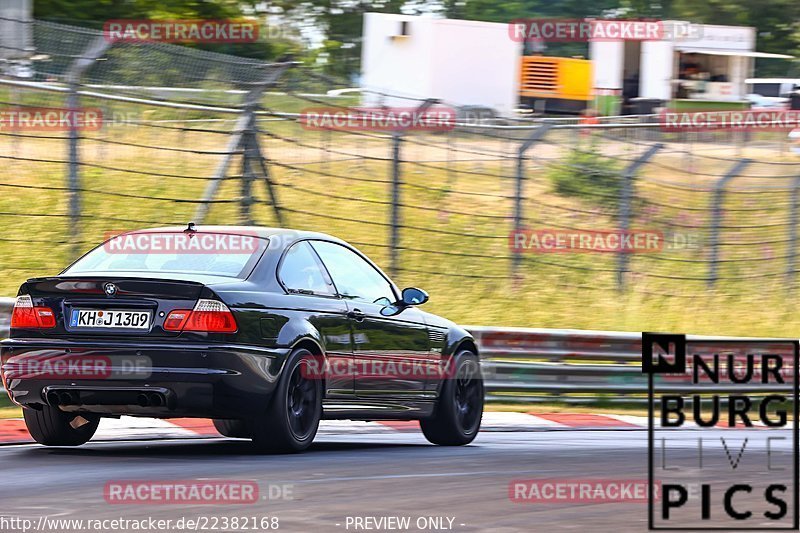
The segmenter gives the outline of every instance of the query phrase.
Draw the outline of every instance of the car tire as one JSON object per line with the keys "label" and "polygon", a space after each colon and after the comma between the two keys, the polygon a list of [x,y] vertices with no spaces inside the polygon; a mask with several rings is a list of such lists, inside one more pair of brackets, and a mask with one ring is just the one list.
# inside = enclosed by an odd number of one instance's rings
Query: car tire
{"label": "car tire", "polygon": [[242,420],[232,419],[214,419],[213,423],[217,431],[222,435],[226,437],[237,438],[249,438],[250,436],[246,422]]}
{"label": "car tire", "polygon": [[289,355],[283,369],[281,377],[274,391],[268,407],[262,415],[248,420],[248,429],[256,449],[261,452],[270,453],[293,453],[303,451],[310,446],[316,434],[322,414],[322,396],[323,392],[322,381],[309,376],[303,369],[315,356],[307,349],[296,349]]}
{"label": "car tire", "polygon": [[421,429],[427,440],[436,445],[455,446],[468,444],[474,440],[480,428],[484,399],[484,386],[477,355],[465,349],[452,358],[450,368],[441,387],[440,394],[431,417],[420,420]]}
{"label": "car tire", "polygon": [[99,423],[99,417],[85,418],[86,422],[76,428],[71,425],[79,417],[89,417],[85,415],[63,412],[57,408],[45,405],[41,410],[31,409],[23,409],[23,414],[26,425],[30,434],[36,442],[49,446],[79,446],[90,440],[96,431]]}

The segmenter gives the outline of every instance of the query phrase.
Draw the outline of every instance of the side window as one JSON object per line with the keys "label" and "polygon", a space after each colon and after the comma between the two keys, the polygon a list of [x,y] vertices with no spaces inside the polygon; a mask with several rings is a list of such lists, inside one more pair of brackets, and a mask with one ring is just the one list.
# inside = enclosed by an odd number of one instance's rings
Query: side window
{"label": "side window", "polygon": [[284,257],[280,267],[279,277],[289,292],[310,293],[324,295],[335,295],[335,289],[325,281],[319,261],[307,241],[303,241],[293,245],[288,251]]}
{"label": "side window", "polygon": [[313,241],[313,247],[318,253],[331,276],[338,292],[344,297],[373,303],[382,298],[388,298],[392,303],[397,299],[390,284],[376,269],[357,254],[345,247],[337,244],[323,241]]}

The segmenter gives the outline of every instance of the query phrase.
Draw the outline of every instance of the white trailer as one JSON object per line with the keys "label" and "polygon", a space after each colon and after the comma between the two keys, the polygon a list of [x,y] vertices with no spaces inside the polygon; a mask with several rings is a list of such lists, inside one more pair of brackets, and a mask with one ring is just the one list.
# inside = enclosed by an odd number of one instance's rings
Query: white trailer
{"label": "white trailer", "polygon": [[17,60],[29,58],[33,54],[32,17],[32,0],[1,0],[0,5],[0,60]]}
{"label": "white trailer", "polygon": [[418,104],[414,99],[437,98],[447,105],[489,107],[502,116],[511,115],[517,106],[519,86],[518,71],[522,45],[509,37],[508,24],[377,13],[368,13],[364,16],[362,58],[361,87],[364,91],[364,104],[409,107]]}
{"label": "white trailer", "polygon": [[7,76],[19,78],[31,78],[33,74],[31,59],[35,52],[33,40],[32,0],[0,0],[0,76]]}

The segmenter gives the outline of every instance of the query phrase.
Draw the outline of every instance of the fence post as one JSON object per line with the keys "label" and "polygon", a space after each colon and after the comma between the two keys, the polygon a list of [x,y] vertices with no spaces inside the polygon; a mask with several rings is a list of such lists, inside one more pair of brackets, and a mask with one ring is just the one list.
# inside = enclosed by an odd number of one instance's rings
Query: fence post
{"label": "fence post", "polygon": [[[641,166],[651,159],[653,155],[663,147],[664,144],[658,143],[653,145],[642,155],[630,164],[622,173],[622,184],[619,209],[619,229],[621,234],[625,234],[630,230],[631,205],[634,195],[634,184],[635,174]],[[622,291],[625,287],[625,275],[628,271],[629,253],[621,247],[618,255],[617,280],[617,284],[618,290]]]}
{"label": "fence post", "polygon": [[[392,132],[391,185],[390,232],[390,240],[389,245],[390,249],[389,268],[391,277],[397,276],[399,269],[399,259],[398,254],[400,246],[401,204],[401,191],[402,181],[400,165],[401,149],[402,140],[405,130],[402,129]],[[440,102],[436,99],[427,99],[414,110],[415,116],[419,116],[432,106]]]}
{"label": "fence post", "polygon": [[748,159],[741,159],[735,163],[731,169],[721,178],[716,183],[714,189],[714,194],[712,198],[712,214],[711,233],[709,241],[710,250],[709,267],[709,272],[707,282],[707,286],[710,288],[714,286],[717,280],[718,274],[719,250],[719,236],[723,214],[723,205],[725,194],[725,186],[752,162]]}
{"label": "fence post", "polygon": [[[12,153],[14,157],[19,157],[20,152],[19,141],[20,137],[17,135],[19,132],[16,127],[13,127],[11,133],[13,134],[11,138],[12,149]],[[22,104],[21,100],[22,100],[20,92],[18,88],[14,86],[10,86],[9,91],[10,101],[12,106],[16,106]]]}
{"label": "fence post", "polygon": [[390,237],[390,272],[392,277],[397,276],[398,272],[398,253],[400,242],[399,230],[400,226],[401,175],[400,174],[400,160],[402,135],[399,131],[392,134],[392,165],[391,174],[392,178],[391,187]]}
{"label": "fence post", "polygon": [[786,271],[786,280],[790,290],[793,289],[793,284],[795,276],[797,249],[797,230],[798,218],[800,218],[800,202],[798,199],[798,192],[800,189],[800,175],[793,180],[791,192],[791,200],[789,228],[789,238]]}
{"label": "fence post", "polygon": [[239,207],[240,207],[240,220],[243,225],[253,225],[253,220],[251,214],[251,206],[253,202],[252,193],[252,184],[255,178],[252,166],[252,164],[256,157],[254,150],[254,145],[253,132],[256,128],[254,108],[249,106],[245,112],[247,119],[247,124],[243,138],[241,139],[243,152],[242,163],[242,170]]}
{"label": "fence post", "polygon": [[[70,241],[70,258],[75,259],[80,255],[82,247],[79,242],[80,238],[81,202],[80,158],[79,149],[79,134],[77,126],[69,127],[68,138],[68,167],[67,186],[69,193]],[[71,63],[66,73],[66,81],[68,85],[67,102],[67,109],[72,116],[78,115],[80,104],[79,89],[82,76],[111,45],[111,41],[104,36],[96,38],[79,57]]]}
{"label": "fence post", "polygon": [[[527,137],[518,148],[515,185],[514,202],[514,235],[522,230],[524,218],[524,207],[523,203],[524,195],[525,165],[524,166],[525,155],[529,148],[542,139],[552,127],[552,123],[544,122]],[[520,251],[516,247],[512,247],[513,252],[512,259],[512,276],[516,275],[521,258]]]}
{"label": "fence post", "polygon": [[223,159],[219,162],[198,206],[193,221],[198,224],[203,222],[209,210],[209,206],[226,175],[234,156],[241,154],[244,159],[242,167],[243,171],[240,204],[240,216],[245,220],[250,220],[250,210],[249,206],[252,202],[251,186],[255,176],[252,170],[253,161],[257,162],[260,170],[267,182],[267,188],[270,195],[279,225],[282,225],[282,219],[273,188],[258,144],[256,114],[262,97],[267,88],[275,85],[285,70],[297,63],[288,62],[265,65],[272,68],[261,81],[253,83],[244,98],[242,112],[236,122]]}
{"label": "fence post", "polygon": [[254,155],[261,171],[261,176],[263,177],[270,200],[272,204],[274,213],[279,227],[284,227],[285,218],[282,214],[282,208],[278,201],[276,189],[271,177],[263,155],[260,149],[257,138],[257,133],[254,133],[251,139]]}

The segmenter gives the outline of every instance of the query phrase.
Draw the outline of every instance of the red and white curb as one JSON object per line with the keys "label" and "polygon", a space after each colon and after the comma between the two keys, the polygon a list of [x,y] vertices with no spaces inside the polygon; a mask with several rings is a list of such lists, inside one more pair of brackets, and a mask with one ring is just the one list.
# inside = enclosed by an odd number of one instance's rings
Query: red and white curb
{"label": "red and white curb", "polygon": [[[647,428],[647,418],[622,415],[602,415],[569,413],[533,414],[510,412],[484,412],[481,431],[531,431],[588,429],[639,430]],[[210,420],[189,418],[167,419],[157,419],[124,416],[119,419],[103,418],[93,440],[157,439],[219,437],[218,433]],[[381,434],[410,431],[419,431],[419,424],[415,421],[394,421],[370,422],[343,420],[321,421],[319,435],[364,434]],[[32,442],[22,419],[6,419],[0,421],[0,444]]]}

